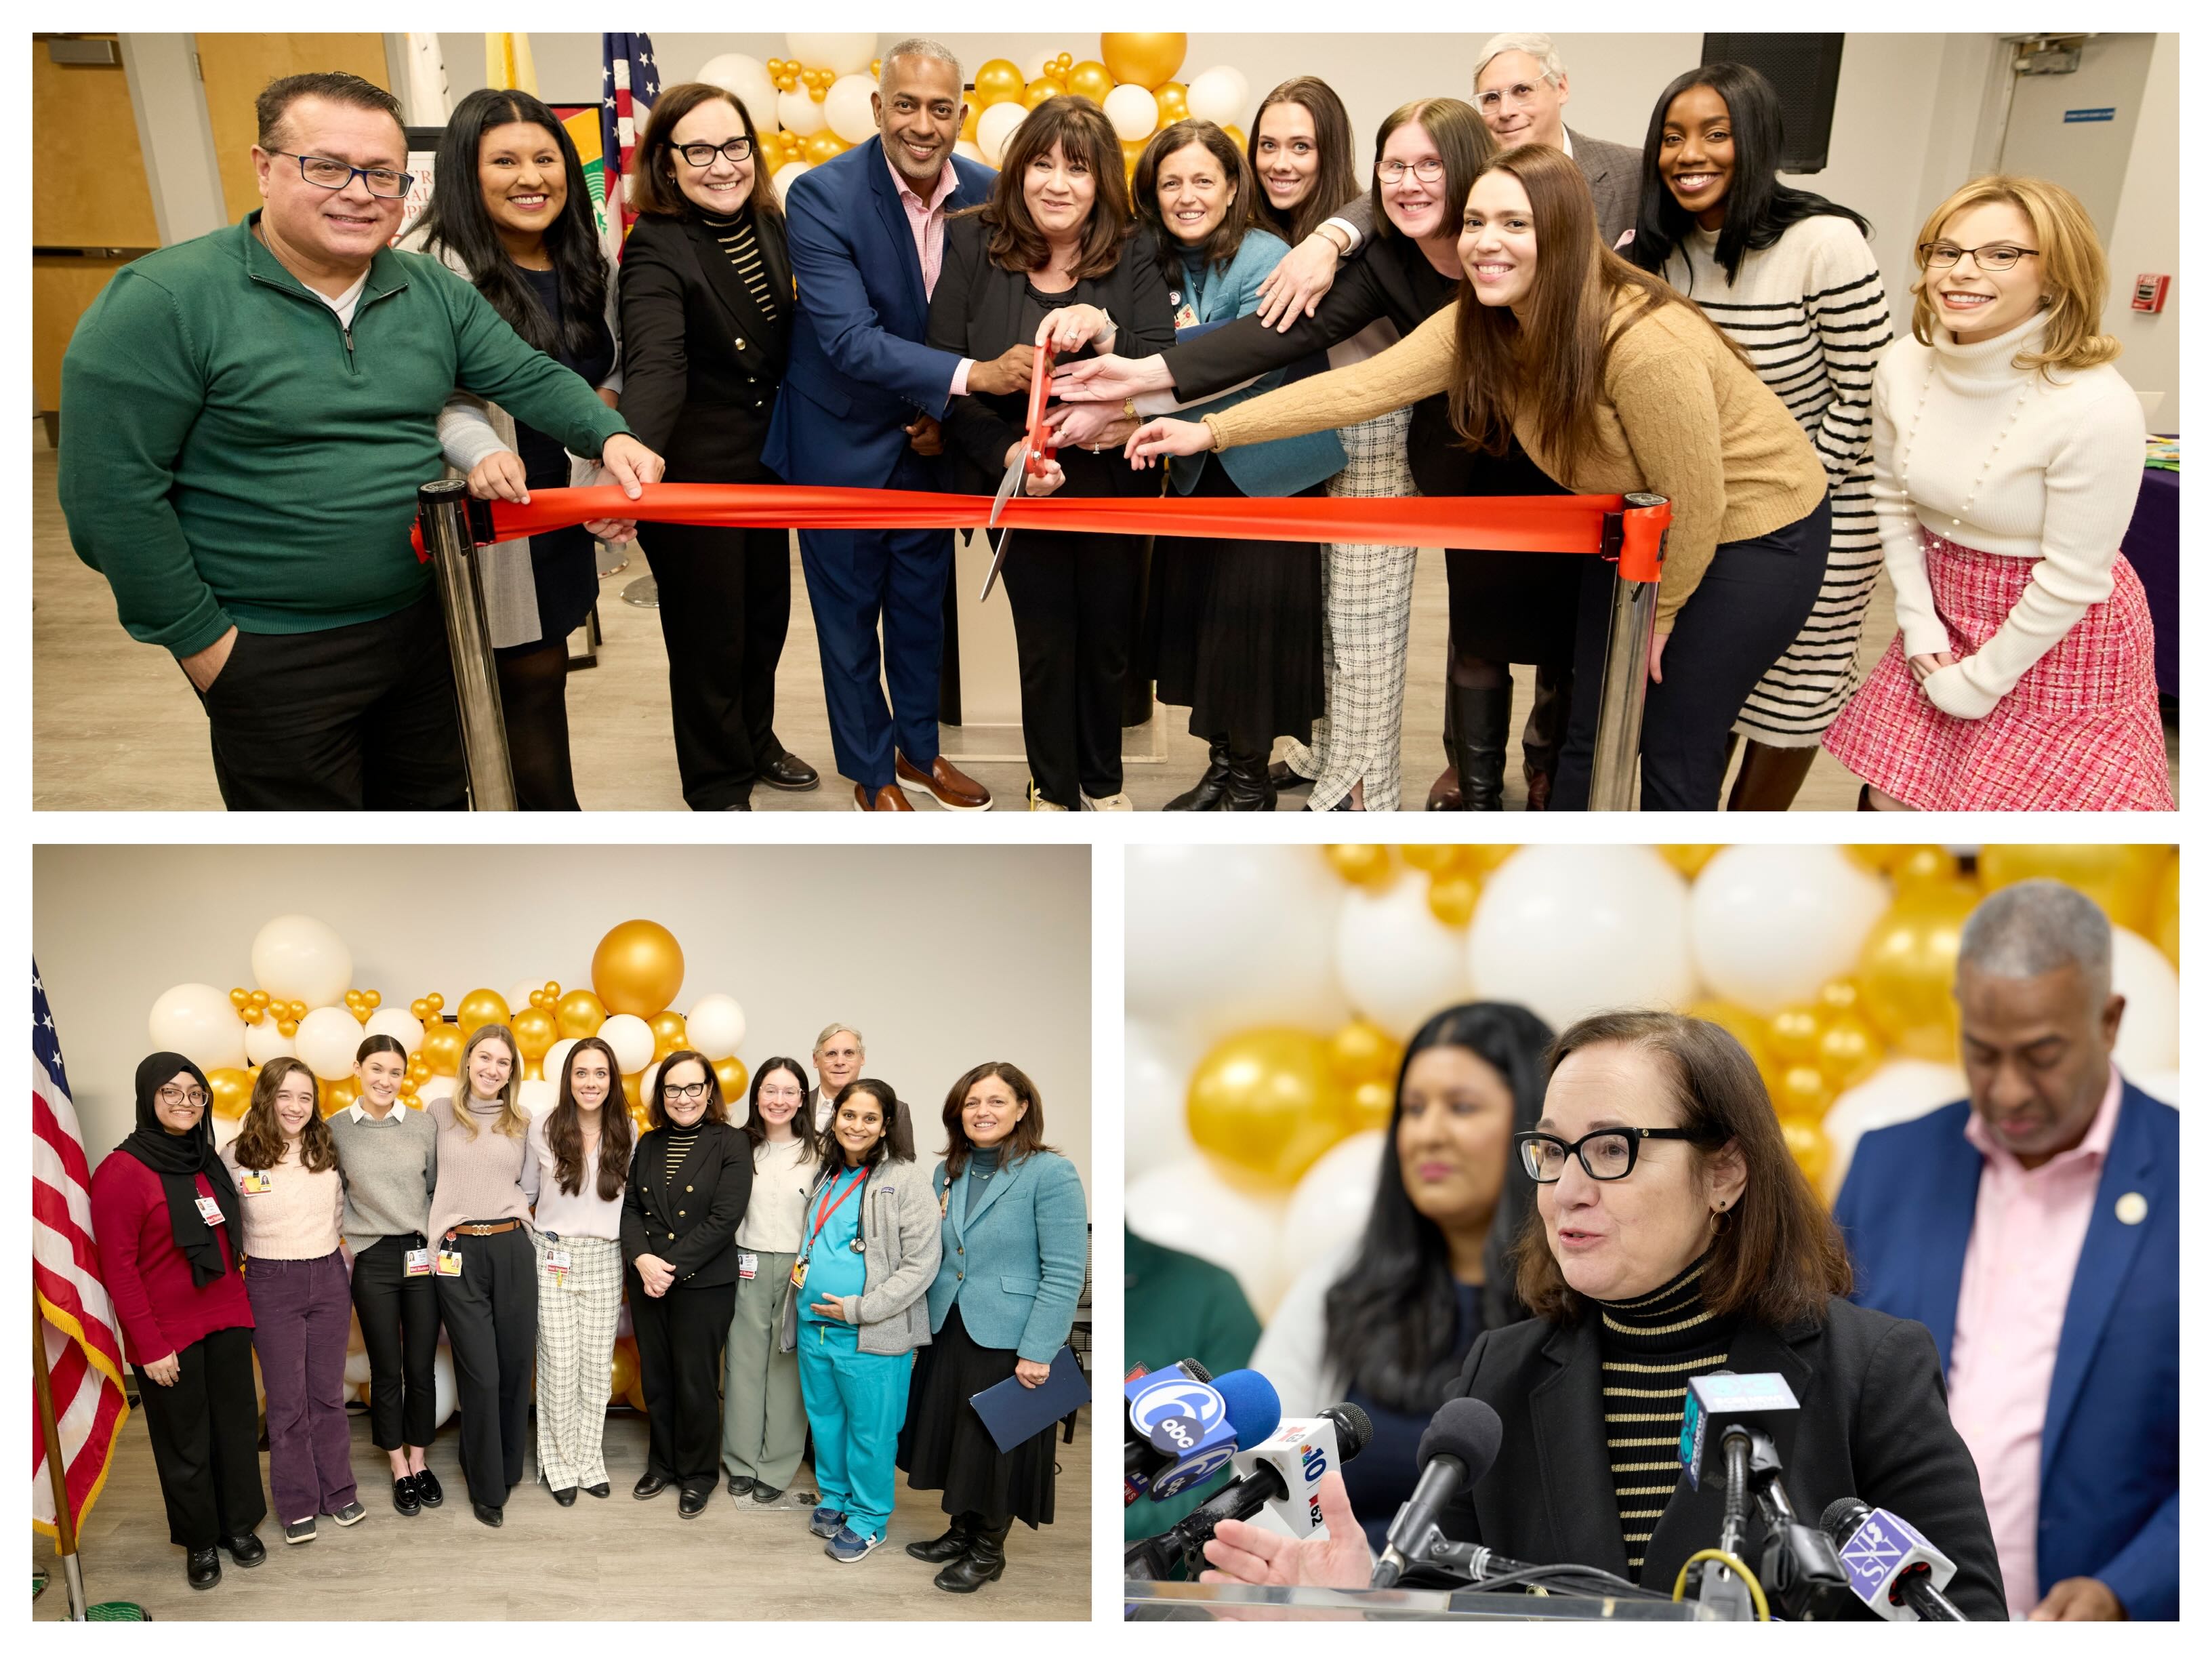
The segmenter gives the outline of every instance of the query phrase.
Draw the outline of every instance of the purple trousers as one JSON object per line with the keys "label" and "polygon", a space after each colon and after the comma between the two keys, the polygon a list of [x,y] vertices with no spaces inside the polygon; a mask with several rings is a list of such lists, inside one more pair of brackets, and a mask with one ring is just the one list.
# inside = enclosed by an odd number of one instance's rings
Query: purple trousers
{"label": "purple trousers", "polygon": [[357,1498],[343,1395],[350,1310],[347,1270],[337,1250],[312,1261],[248,1258],[244,1274],[254,1316],[253,1341],[266,1395],[270,1491],[280,1523],[289,1524],[341,1509]]}

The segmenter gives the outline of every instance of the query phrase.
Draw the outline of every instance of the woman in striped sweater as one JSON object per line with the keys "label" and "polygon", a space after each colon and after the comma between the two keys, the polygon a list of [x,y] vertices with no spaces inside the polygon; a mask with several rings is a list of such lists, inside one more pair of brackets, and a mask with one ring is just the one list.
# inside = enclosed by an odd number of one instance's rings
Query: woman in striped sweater
{"label": "woman in striped sweater", "polygon": [[1687,295],[1736,344],[1806,431],[1829,477],[1832,524],[1825,579],[1811,615],[1792,644],[1754,687],[1733,726],[1747,749],[1727,804],[1730,810],[1788,809],[1851,687],[1857,642],[1882,557],[1871,501],[1872,370],[1892,337],[1887,296],[1863,218],[1849,210],[1778,180],[1783,119],[1777,91],[1756,69],[1723,62],[1686,72],[1656,101],[1644,146],[1642,202],[1630,258]]}

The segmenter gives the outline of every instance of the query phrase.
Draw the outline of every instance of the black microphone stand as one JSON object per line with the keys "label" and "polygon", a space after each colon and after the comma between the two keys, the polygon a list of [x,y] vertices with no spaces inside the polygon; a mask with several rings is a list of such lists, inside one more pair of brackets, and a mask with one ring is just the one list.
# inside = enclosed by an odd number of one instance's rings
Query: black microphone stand
{"label": "black microphone stand", "polygon": [[[1782,1464],[1774,1438],[1755,1426],[1731,1423],[1728,1444],[1740,1432],[1748,1440],[1747,1478],[1767,1530],[1761,1549],[1759,1572],[1772,1618],[1798,1621],[1834,1618],[1848,1590],[1848,1579],[1833,1542],[1820,1529],[1800,1522],[1781,1481]],[[1735,1459],[1731,1455],[1731,1486],[1733,1490]]]}

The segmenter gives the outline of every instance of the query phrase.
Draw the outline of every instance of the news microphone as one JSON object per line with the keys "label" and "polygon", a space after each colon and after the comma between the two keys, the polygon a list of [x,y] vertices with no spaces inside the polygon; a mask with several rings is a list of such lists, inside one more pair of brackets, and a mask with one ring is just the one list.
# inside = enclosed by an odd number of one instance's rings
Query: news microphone
{"label": "news microphone", "polygon": [[1413,1496],[1401,1507],[1387,1530],[1385,1548],[1374,1569],[1370,1586],[1379,1589],[1395,1585],[1408,1567],[1425,1560],[1437,1539],[1437,1517],[1454,1498],[1489,1470],[1502,1442],[1503,1424],[1492,1407],[1476,1399],[1462,1397],[1447,1401],[1431,1420],[1419,1444],[1420,1475]]}
{"label": "news microphone", "polygon": [[1722,1443],[1728,1425],[1741,1424],[1751,1431],[1754,1444],[1764,1435],[1777,1469],[1793,1441],[1799,1403],[1786,1381],[1778,1373],[1741,1374],[1725,1371],[1690,1377],[1677,1455],[1694,1492],[1706,1476],[1725,1475],[1726,1468]]}
{"label": "news microphone", "polygon": [[1280,1420],[1280,1405],[1272,1383],[1255,1371],[1239,1369],[1214,1378],[1197,1362],[1184,1361],[1155,1373],[1140,1374],[1125,1382],[1125,1506],[1146,1493],[1161,1502],[1205,1483],[1231,1463],[1239,1441],[1257,1441],[1273,1433]]}
{"label": "news microphone", "polygon": [[1963,1621],[1967,1618],[1944,1594],[1942,1588],[1955,1575],[1955,1565],[1908,1523],[1884,1510],[1873,1509],[1856,1497],[1845,1496],[1832,1502],[1822,1514],[1820,1527],[1835,1545],[1853,1595],[1881,1616],[1890,1621]]}
{"label": "news microphone", "polygon": [[1194,1573],[1206,1543],[1224,1520],[1249,1521],[1263,1510],[1271,1510],[1292,1532],[1303,1537],[1325,1528],[1316,1490],[1321,1477],[1357,1457],[1371,1438],[1373,1424],[1363,1408],[1348,1402],[1323,1408],[1318,1418],[1286,1420],[1254,1447],[1236,1453],[1237,1478],[1170,1530],[1172,1541],[1182,1548]]}

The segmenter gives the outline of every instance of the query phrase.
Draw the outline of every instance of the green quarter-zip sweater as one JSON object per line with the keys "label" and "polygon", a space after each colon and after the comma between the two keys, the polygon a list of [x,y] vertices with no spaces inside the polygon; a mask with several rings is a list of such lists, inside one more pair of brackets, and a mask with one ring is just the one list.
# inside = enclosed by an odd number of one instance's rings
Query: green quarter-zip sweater
{"label": "green quarter-zip sweater", "polygon": [[349,330],[254,234],[258,210],[240,223],[147,256],[119,271],[81,319],[64,362],[59,496],[76,554],[111,582],[122,622],[133,636],[184,657],[211,645],[234,623],[245,632],[288,634],[324,630],[386,617],[421,599],[432,583],[409,543],[417,487],[443,474],[435,417],[456,386],[491,400],[585,456],[629,428],[580,378],[524,343],[471,284],[433,258],[386,249],[375,253]]}

